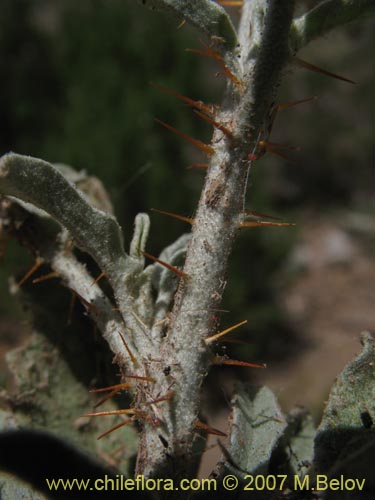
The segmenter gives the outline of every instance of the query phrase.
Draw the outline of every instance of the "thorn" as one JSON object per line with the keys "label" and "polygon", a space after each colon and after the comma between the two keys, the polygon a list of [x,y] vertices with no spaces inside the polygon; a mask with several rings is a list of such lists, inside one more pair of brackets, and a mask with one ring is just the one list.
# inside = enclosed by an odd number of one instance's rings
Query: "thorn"
{"label": "thorn", "polygon": [[159,259],[146,252],[142,251],[140,252],[146,257],[160,264],[168,269],[173,272],[180,277],[184,279],[188,279],[189,277],[187,274],[175,267],[166,262]]}
{"label": "thorn", "polygon": [[97,437],[97,441],[98,440],[104,437],[114,431],[132,422],[133,422],[133,418],[130,418],[126,419],[122,422],[121,423],[116,425],[103,433]]}
{"label": "thorn", "polygon": [[226,437],[227,437],[227,434],[215,428],[211,427],[208,425],[198,420],[194,422],[194,427],[207,433],[210,434]]}
{"label": "thorn", "polygon": [[277,222],[263,221],[245,221],[240,223],[240,228],[249,227],[292,227],[297,225],[294,223]]}
{"label": "thorn", "polygon": [[198,116],[212,125],[224,133],[227,137],[232,138],[233,136],[232,132],[226,127],[222,124],[214,120],[202,113],[196,110],[192,111]]}
{"label": "thorn", "polygon": [[174,394],[174,391],[171,390],[166,393],[165,396],[160,397],[153,400],[147,403],[147,404],[152,405],[161,402],[170,400]]}
{"label": "thorn", "polygon": [[42,258],[38,257],[35,262],[32,266],[26,273],[23,277],[18,283],[18,287],[22,286],[39,268],[44,262],[44,261]]}
{"label": "thorn", "polygon": [[260,212],[249,210],[244,210],[245,215],[247,216],[258,217],[262,217],[270,219],[278,220],[282,220],[280,218],[273,216],[268,215]]}
{"label": "thorn", "polygon": [[169,216],[188,223],[191,225],[195,224],[194,223],[194,219],[186,217],[173,213],[165,211],[159,210],[160,209],[151,208],[151,212],[152,211],[165,215]]}
{"label": "thorn", "polygon": [[177,27],[177,30],[181,29],[186,23],[186,20],[182,20]]}
{"label": "thorn", "polygon": [[216,334],[209,337],[204,340],[207,345],[217,340],[228,333],[241,326],[247,323],[247,320],[245,320],[232,326]]}
{"label": "thorn", "polygon": [[347,78],[338,75],[330,72],[301,59],[297,57],[294,57],[293,60],[294,64],[305,69],[315,72],[343,81],[353,84],[356,84],[356,82]]}
{"label": "thorn", "polygon": [[113,458],[120,454],[126,450],[126,445],[122,445],[111,452],[110,455]]}
{"label": "thorn", "polygon": [[313,100],[317,100],[319,98],[316,95],[311,97],[299,100],[284,104],[281,104],[277,106],[277,111],[281,111],[289,109],[301,104],[309,102]]}
{"label": "thorn", "polygon": [[189,106],[197,109],[209,115],[211,115],[214,113],[215,109],[213,105],[207,105],[202,102],[191,99],[177,92],[167,88],[161,85],[150,82],[153,87],[158,89],[173,96],[187,104]]}
{"label": "thorn", "polygon": [[121,389],[115,389],[110,392],[110,393],[105,396],[98,402],[94,405],[94,408],[96,408],[100,406],[108,400],[110,399],[117,394],[120,390]]}
{"label": "thorn", "polygon": [[164,127],[178,135],[205,153],[205,154],[210,155],[214,154],[215,150],[210,146],[202,142],[201,141],[191,137],[175,128],[168,124],[158,119],[155,119],[156,122],[160,124]]}
{"label": "thorn", "polygon": [[143,381],[155,383],[155,379],[151,377],[141,376],[136,375],[132,375],[122,374],[121,376],[124,378],[129,378]]}
{"label": "thorn", "polygon": [[126,382],[127,383],[114,384],[116,385],[109,386],[102,388],[94,389],[88,391],[91,393],[97,393],[110,391],[117,390],[128,389],[132,387],[132,386],[130,383]]}
{"label": "thorn", "polygon": [[192,164],[186,167],[186,169],[207,169],[209,165],[205,163],[195,163],[197,164]]}
{"label": "thorn", "polygon": [[56,272],[50,272],[50,273],[35,279],[31,282],[34,284],[39,283],[47,280],[55,278],[59,278],[61,276]]}
{"label": "thorn", "polygon": [[214,59],[219,65],[223,71],[226,76],[232,81],[239,91],[241,91],[243,87],[243,83],[231,72],[225,64],[221,56],[216,52],[210,49],[204,51],[197,49],[190,49],[186,49],[186,51],[198,54],[198,55],[210,57]]}
{"label": "thorn", "polygon": [[235,7],[242,7],[243,5],[243,1],[241,0],[217,0],[217,3],[222,6]]}
{"label": "thorn", "polygon": [[93,311],[97,314],[99,314],[99,311],[97,307],[93,304],[87,300],[77,292],[73,289],[66,285],[63,285],[68,289],[79,298],[79,299],[88,309]]}
{"label": "thorn", "polygon": [[131,313],[136,320],[141,326],[146,333],[147,331],[148,333],[149,329],[145,323],[142,320],[135,312],[136,311],[131,310]]}
{"label": "thorn", "polygon": [[215,356],[213,359],[213,364],[218,365],[223,365],[240,366],[254,368],[266,368],[266,364],[258,364],[250,363],[242,361],[225,358],[221,356]]}
{"label": "thorn", "polygon": [[128,346],[121,332],[118,332],[126,350],[132,362],[135,367],[138,367],[138,363],[135,357]]}
{"label": "thorn", "polygon": [[103,273],[100,273],[98,277],[94,279],[95,280],[91,283],[91,287],[92,286],[96,284],[106,275],[105,272],[101,272]]}
{"label": "thorn", "polygon": [[105,416],[129,414],[134,415],[138,413],[138,411],[134,409],[117,409],[119,410],[114,410],[98,412],[84,414],[83,416],[86,417],[92,417]]}
{"label": "thorn", "polygon": [[261,156],[262,156],[267,152],[276,156],[280,157],[285,160],[292,163],[295,163],[295,161],[289,158],[279,151],[280,149],[283,150],[290,150],[299,151],[300,149],[299,147],[295,147],[266,141],[259,141],[259,146],[261,149]]}

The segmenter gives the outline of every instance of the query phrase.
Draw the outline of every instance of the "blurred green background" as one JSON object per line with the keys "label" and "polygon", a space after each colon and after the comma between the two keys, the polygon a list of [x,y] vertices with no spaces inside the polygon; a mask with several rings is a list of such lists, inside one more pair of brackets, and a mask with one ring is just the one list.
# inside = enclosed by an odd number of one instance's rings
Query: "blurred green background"
{"label": "blurred green background", "polygon": [[[154,118],[158,118],[204,141],[210,141],[210,128],[181,103],[150,86],[152,80],[193,98],[219,103],[225,82],[214,74],[219,70],[213,62],[184,51],[188,47],[200,48],[200,34],[186,26],[178,29],[179,22],[171,16],[149,11],[133,0],[0,0],[0,113],[1,119],[0,154],[11,150],[56,162],[63,162],[99,177],[108,189],[128,243],[136,213],[155,207],[189,216],[194,214],[204,176],[203,171],[185,169],[190,164],[203,161],[199,154],[181,140],[155,123]],[[287,74],[280,90],[280,103],[318,95],[316,101],[279,114],[271,140],[301,146],[301,152],[289,154],[293,162],[267,156],[255,165],[249,185],[248,208],[280,216],[286,220],[297,221],[349,209],[371,214],[374,182],[373,143],[373,122],[369,107],[373,96],[374,68],[371,63],[374,46],[371,22],[361,22],[347,27],[305,49],[300,56],[313,63],[357,81],[355,86],[302,70]],[[242,233],[236,244],[228,275],[228,285],[222,307],[231,311],[220,318],[223,327],[248,318],[251,343],[241,355],[254,359],[284,359],[300,348],[302,339],[280,305],[280,283],[289,280],[282,272],[301,229],[262,229]],[[32,260],[12,242],[3,259],[0,271],[0,316],[7,321],[20,314],[8,292],[7,277],[12,274],[21,277]],[[155,255],[187,229],[184,224],[151,213],[152,228],[147,251]],[[237,18],[237,10],[232,8],[233,19]]]}

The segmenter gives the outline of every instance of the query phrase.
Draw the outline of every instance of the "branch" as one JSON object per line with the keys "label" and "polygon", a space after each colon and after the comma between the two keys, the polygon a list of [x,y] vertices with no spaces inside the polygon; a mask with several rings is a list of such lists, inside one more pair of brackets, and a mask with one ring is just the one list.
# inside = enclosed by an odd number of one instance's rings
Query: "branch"
{"label": "branch", "polygon": [[114,354],[119,365],[123,369],[129,365],[129,355],[120,336],[126,337],[130,348],[136,356],[137,352],[132,338],[128,336],[124,323],[118,312],[114,311],[111,303],[97,284],[93,282],[93,278],[85,267],[68,248],[66,230],[56,234],[55,229],[42,217],[25,209],[14,202],[3,200],[0,204],[0,220],[7,221],[4,228],[10,237],[14,237],[24,245],[32,248],[36,255],[52,268],[62,280],[64,285],[84,299],[87,312],[102,333],[110,348]]}
{"label": "branch", "polygon": [[315,39],[323,36],[327,34],[333,29],[340,26],[361,18],[369,17],[375,14],[375,4],[373,0],[326,0],[293,22],[290,36],[292,49],[296,52]]}
{"label": "branch", "polygon": [[[176,294],[168,331],[162,340],[160,361],[173,379],[174,396],[169,408],[163,411],[163,418],[167,432],[162,436],[169,445],[167,452],[160,439],[160,430],[147,429],[143,432],[141,450],[138,458],[137,473],[153,477],[169,477],[177,471],[180,477],[188,477],[194,473],[192,466],[196,461],[196,447],[201,438],[195,431],[194,424],[198,418],[201,385],[211,364],[211,349],[203,340],[213,333],[213,313],[219,306],[225,286],[228,260],[242,219],[248,173],[251,165],[248,156],[256,147],[259,139],[266,133],[265,124],[277,87],[282,69],[289,61],[288,37],[293,16],[294,2],[290,0],[252,0],[244,3],[243,11],[244,21],[240,30],[241,51],[240,55],[241,83],[240,90],[230,83],[222,108],[215,116],[215,121],[232,128],[230,136],[217,129],[210,146],[214,150],[210,157],[205,184],[194,220],[191,241],[188,247],[183,271],[189,278],[181,280]],[[160,388],[166,375],[154,373],[156,382],[153,387]],[[252,21],[259,18],[259,30],[254,44]]]}

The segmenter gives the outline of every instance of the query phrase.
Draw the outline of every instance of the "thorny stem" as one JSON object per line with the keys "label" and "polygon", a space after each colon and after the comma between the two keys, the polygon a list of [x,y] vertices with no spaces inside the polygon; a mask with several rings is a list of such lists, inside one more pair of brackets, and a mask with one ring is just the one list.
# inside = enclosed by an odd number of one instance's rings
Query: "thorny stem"
{"label": "thorny stem", "polygon": [[[136,473],[151,477],[183,478],[193,476],[204,446],[204,440],[197,430],[200,394],[203,380],[213,360],[210,343],[204,340],[213,336],[212,311],[218,309],[225,288],[227,263],[238,231],[246,216],[245,205],[248,178],[252,162],[264,149],[275,114],[272,105],[283,69],[297,50],[314,38],[334,27],[373,10],[370,0],[328,0],[293,22],[294,0],[245,0],[238,32],[238,46],[232,24],[221,8],[210,0],[141,0],[146,4],[175,11],[210,36],[210,44],[205,54],[214,57],[230,80],[220,109],[210,120],[216,129],[210,146],[206,148],[209,158],[205,182],[194,220],[184,220],[192,224],[192,233],[182,274],[171,314],[167,315],[175,288],[175,282],[163,274],[158,263],[144,268],[144,258],[150,218],[144,214],[138,214],[129,255],[124,251],[120,229],[114,218],[90,206],[82,195],[55,168],[43,161],[12,154],[4,156],[0,162],[0,188],[5,195],[14,196],[40,207],[67,229],[79,247],[93,257],[111,285],[116,303],[115,311],[97,283],[72,253],[66,252],[60,240],[44,245],[45,238],[34,245],[37,253],[83,301],[112,349],[123,374],[152,377],[153,383],[138,385],[132,408],[125,411],[140,416],[141,436]],[[167,248],[156,262],[168,262],[170,268],[180,264],[188,239],[185,235]],[[323,19],[331,9],[335,10],[335,18]],[[159,295],[155,301],[151,283]],[[46,215],[36,215],[40,224]],[[7,209],[1,219],[6,220]],[[163,331],[169,320],[168,331]],[[64,238],[64,229],[59,237]]]}
{"label": "thorny stem", "polygon": [[[247,156],[256,150],[258,141],[267,137],[267,119],[280,77],[281,71],[289,59],[288,37],[293,14],[294,2],[290,0],[251,1],[244,4],[239,34],[241,44],[238,77],[243,83],[243,88],[239,90],[229,85],[221,111],[214,119],[233,128],[233,139],[226,137],[221,131],[215,131],[212,143],[215,151],[211,158],[204,186],[194,221],[191,243],[188,248],[184,271],[190,278],[180,282],[174,305],[170,327],[163,341],[160,356],[165,366],[173,366],[170,378],[173,382],[174,397],[170,404],[163,406],[164,425],[155,431],[148,427],[143,430],[136,472],[155,477],[170,476],[188,477],[194,473],[193,464],[197,462],[195,445],[199,442],[192,423],[197,420],[201,386],[210,364],[210,351],[203,340],[211,333],[212,321],[212,310],[219,306],[226,282],[227,263],[243,214],[248,174],[251,164]],[[230,67],[236,66],[227,62],[235,57],[233,52],[227,52],[223,58]],[[165,386],[165,376],[161,374],[154,388]],[[164,444],[160,438],[159,433],[164,437]],[[166,450],[165,441],[169,444]]]}

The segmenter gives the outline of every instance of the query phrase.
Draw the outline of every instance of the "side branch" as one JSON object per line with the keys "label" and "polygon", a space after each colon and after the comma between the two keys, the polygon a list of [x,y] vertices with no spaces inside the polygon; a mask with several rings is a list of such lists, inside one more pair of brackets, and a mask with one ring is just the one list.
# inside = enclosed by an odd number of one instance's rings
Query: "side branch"
{"label": "side branch", "polygon": [[375,14],[375,4],[373,0],[326,0],[293,22],[291,32],[291,48],[296,52],[315,39],[325,35],[335,28],[361,18],[368,17]]}
{"label": "side branch", "polygon": [[113,285],[117,283],[119,275],[126,265],[127,256],[124,250],[120,228],[114,217],[92,206],[74,186],[68,182],[62,174],[52,165],[40,159],[9,153],[0,158],[0,192],[5,195],[16,197],[41,209],[51,216],[70,232],[78,246],[92,256]]}

